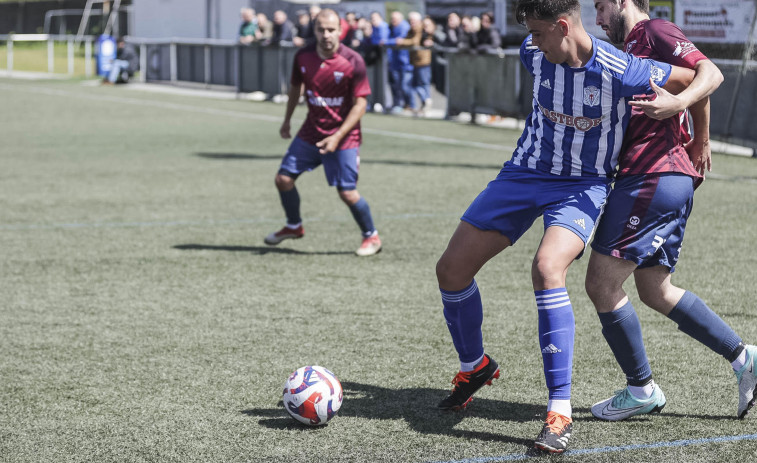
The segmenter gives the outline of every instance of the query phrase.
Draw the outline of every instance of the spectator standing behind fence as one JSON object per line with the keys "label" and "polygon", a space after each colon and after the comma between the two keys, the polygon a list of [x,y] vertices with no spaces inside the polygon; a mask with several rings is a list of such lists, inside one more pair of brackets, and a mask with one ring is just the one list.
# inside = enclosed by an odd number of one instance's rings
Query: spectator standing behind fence
{"label": "spectator standing behind fence", "polygon": [[283,42],[293,42],[296,33],[294,25],[288,18],[286,13],[282,10],[278,10],[274,12],[273,21],[272,36],[263,44],[268,45],[273,44],[277,45]]}
{"label": "spectator standing behind fence", "polygon": [[[409,98],[406,102],[416,117],[424,112],[426,100],[430,99],[430,91],[429,87],[431,78],[431,49],[423,49],[423,26],[422,17],[419,12],[413,11],[408,14],[410,29],[405,38],[398,38],[394,41],[398,47],[410,47],[409,57],[412,68],[411,75],[411,93],[405,98]],[[420,105],[415,98],[416,93],[420,99]]]}
{"label": "spectator standing behind fence", "polygon": [[357,15],[353,12],[347,12],[344,18],[348,27],[343,32],[344,38],[341,40],[342,44],[354,49],[358,48],[362,39],[362,32],[359,28]]}
{"label": "spectator standing behind fence", "polygon": [[[373,43],[374,29],[371,22],[364,18],[358,18],[358,26],[361,32],[362,38],[358,45],[357,50],[364,59],[366,66],[372,66],[381,58],[381,50],[379,46]],[[376,105],[374,105],[374,110],[376,110]]]}
{"label": "spectator standing behind fence", "polygon": [[119,37],[117,41],[117,49],[116,58],[113,62],[109,73],[103,81],[103,85],[112,85],[118,82],[128,82],[129,78],[134,74],[139,67],[139,60],[137,54],[131,45],[127,45],[123,37]]}
{"label": "spectator standing behind fence", "polygon": [[[442,29],[440,26],[437,30],[441,37],[438,43],[443,49],[457,49],[460,45],[464,32],[461,26],[461,18],[456,12],[448,13],[446,25]],[[432,74],[436,88],[439,92],[446,94],[446,74],[447,60],[446,51],[442,50],[436,53],[434,57]]]}
{"label": "spectator standing behind fence", "polygon": [[459,38],[458,43],[458,48],[464,50],[473,50],[476,48],[477,40],[476,31],[473,20],[470,16],[466,15],[461,18],[461,27],[462,33]]}
{"label": "spectator standing behind fence", "polygon": [[[392,107],[391,111],[394,115],[402,113],[405,107],[409,107],[413,100],[412,91],[413,67],[410,61],[409,49],[401,49],[387,48],[386,52],[389,65],[389,77],[392,96]],[[398,11],[391,12],[389,38],[379,44],[389,47],[396,47],[398,39],[404,39],[410,30],[410,24],[404,19],[404,15]]]}
{"label": "spectator standing behind fence", "polygon": [[494,24],[494,16],[492,12],[486,12],[480,15],[480,28],[476,35],[476,44],[475,48],[479,51],[483,51],[500,48],[501,44],[501,38],[499,33]]}
{"label": "spectator standing behind fence", "polygon": [[448,15],[446,25],[444,29],[444,38],[440,44],[443,48],[457,48],[464,33],[461,26],[461,17],[456,13],[453,12]]}
{"label": "spectator standing behind fence", "polygon": [[[427,15],[423,20],[423,28],[422,45],[431,50],[431,80],[427,87],[427,97],[424,101],[424,112],[431,108],[431,82],[437,88],[440,84],[439,77],[444,70],[439,57],[441,52],[437,49],[444,40],[445,36],[443,29],[437,25],[431,17]],[[443,81],[440,82],[443,86]]]}
{"label": "spectator standing behind fence", "polygon": [[240,13],[242,21],[239,31],[239,44],[248,45],[256,40],[258,32],[258,21],[254,9],[250,8],[242,8]]}
{"label": "spectator standing behind fence", "polygon": [[256,39],[265,43],[271,39],[273,32],[272,23],[264,13],[258,13],[257,18],[258,28],[256,34]]}
{"label": "spectator standing behind fence", "polygon": [[301,47],[309,43],[310,40],[314,38],[313,30],[309,13],[305,10],[299,10],[297,13],[297,25],[295,26],[296,32],[293,38],[294,45]]}

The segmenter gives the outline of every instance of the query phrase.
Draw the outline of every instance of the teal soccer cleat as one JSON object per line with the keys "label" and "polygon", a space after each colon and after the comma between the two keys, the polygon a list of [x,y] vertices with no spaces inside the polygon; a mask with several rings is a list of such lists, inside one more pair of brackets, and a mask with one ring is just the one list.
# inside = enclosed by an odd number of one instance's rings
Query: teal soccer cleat
{"label": "teal soccer cleat", "polygon": [[667,403],[664,395],[660,388],[655,383],[652,395],[649,399],[642,400],[635,398],[631,393],[628,387],[618,392],[614,396],[593,405],[591,409],[592,414],[597,418],[609,421],[618,421],[626,419],[636,415],[655,413],[659,413]]}
{"label": "teal soccer cleat", "polygon": [[755,371],[755,357],[757,354],[757,346],[748,345],[745,347],[746,353],[746,363],[739,371],[735,372],[738,381],[739,391],[738,418],[743,419],[755,403],[755,389],[757,389],[757,371]]}

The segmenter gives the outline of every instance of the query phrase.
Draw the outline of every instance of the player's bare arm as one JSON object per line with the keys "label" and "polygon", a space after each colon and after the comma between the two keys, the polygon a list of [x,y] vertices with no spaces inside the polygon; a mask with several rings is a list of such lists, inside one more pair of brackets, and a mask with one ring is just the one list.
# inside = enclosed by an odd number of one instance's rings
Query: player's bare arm
{"label": "player's bare arm", "polygon": [[352,130],[366,112],[367,105],[367,101],[365,97],[357,97],[353,106],[339,129],[333,134],[316,143],[321,154],[326,154],[335,151],[338,147],[343,137]]}
{"label": "player's bare arm", "polygon": [[288,98],[284,120],[280,128],[280,136],[284,139],[291,139],[291,118],[299,102],[300,97],[303,92],[304,85],[297,85],[299,86],[291,85],[288,94]]}
{"label": "player's bare arm", "polygon": [[[680,88],[681,82],[669,82],[678,74],[683,74],[675,71],[685,69],[674,67],[668,82],[671,86],[667,85],[661,89],[654,89],[657,96],[654,100],[633,102],[630,104],[640,109],[649,117],[660,120],[673,116],[712,94],[720,85],[723,81],[723,75],[715,64],[709,60],[702,60],[697,63],[693,72],[693,79],[678,92],[674,91]],[[680,75],[685,83],[686,75]]]}
{"label": "player's bare arm", "polygon": [[703,177],[706,171],[711,171],[712,165],[710,139],[709,135],[710,117],[710,97],[706,97],[690,106],[689,110],[692,117],[694,132],[694,137],[690,142],[686,144],[685,148],[694,167]]}

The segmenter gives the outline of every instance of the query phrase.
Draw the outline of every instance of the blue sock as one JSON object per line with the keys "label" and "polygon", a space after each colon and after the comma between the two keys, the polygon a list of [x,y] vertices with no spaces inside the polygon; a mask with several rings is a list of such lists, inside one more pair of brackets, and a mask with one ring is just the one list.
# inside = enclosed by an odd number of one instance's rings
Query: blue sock
{"label": "blue sock", "polygon": [[545,378],[549,393],[549,400],[569,400],[571,396],[571,384],[575,326],[575,320],[568,294],[566,288],[559,288],[555,289],[534,291],[538,312],[538,322],[539,342],[542,354]]}
{"label": "blue sock", "polygon": [[440,290],[444,309],[444,316],[456,350],[461,362],[472,362],[482,357],[484,352],[481,328],[483,320],[483,309],[480,294],[474,279],[469,286],[460,291],[450,291]]}
{"label": "blue sock", "polygon": [[716,314],[697,296],[693,293],[686,291],[673,310],[669,313],[668,317],[678,324],[679,330],[685,333],[727,359],[731,359],[736,350],[740,350],[741,338]]}
{"label": "blue sock", "polygon": [[300,210],[300,198],[296,186],[292,190],[286,191],[279,191],[280,199],[286,215],[288,224],[293,225],[301,223]]}
{"label": "blue sock", "polygon": [[618,363],[625,374],[629,385],[634,386],[644,386],[652,378],[652,372],[648,360],[643,342],[641,326],[633,305],[628,301],[625,305],[611,312],[598,314],[602,327],[602,333],[611,349]]}
{"label": "blue sock", "polygon": [[370,208],[366,200],[362,196],[359,201],[349,207],[350,210],[355,220],[359,226],[364,237],[370,237],[375,231]]}

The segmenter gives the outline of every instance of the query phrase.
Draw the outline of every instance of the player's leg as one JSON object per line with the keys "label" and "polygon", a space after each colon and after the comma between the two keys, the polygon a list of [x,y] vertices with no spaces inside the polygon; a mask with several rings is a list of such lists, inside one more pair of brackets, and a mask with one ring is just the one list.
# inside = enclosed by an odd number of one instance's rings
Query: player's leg
{"label": "player's leg", "polygon": [[359,193],[356,189],[348,190],[338,189],[340,198],[348,206],[353,217],[361,230],[362,238],[362,242],[360,246],[356,251],[356,255],[364,257],[374,255],[381,251],[382,247],[382,243],[374,224],[369,204]]}
{"label": "player's leg", "polygon": [[627,387],[612,397],[593,405],[592,412],[597,418],[613,421],[617,421],[641,414],[661,411],[665,404],[664,394],[654,382],[643,342],[641,326],[635,310],[621,286],[636,268],[636,264],[632,261],[605,255],[592,250],[586,277],[586,290],[596,309],[602,326],[602,333],[627,379]]}
{"label": "player's leg", "polygon": [[443,409],[463,409],[470,401],[473,393],[499,376],[499,367],[493,359],[484,353],[482,333],[483,311],[479,290],[474,278],[485,263],[513,243],[529,229],[535,219],[541,212],[536,202],[539,185],[530,169],[518,168],[506,164],[499,174],[474,200],[464,214],[445,251],[437,263],[436,272],[444,310],[444,316],[460,361],[460,370],[453,380],[454,387],[452,393],[437,405]]}
{"label": "player's leg", "polygon": [[673,285],[671,281],[672,274],[666,266],[655,266],[647,268],[640,268],[634,272],[637,289],[643,303],[671,319],[678,325],[678,329],[701,343],[730,362],[736,375],[739,386],[739,403],[737,411],[738,418],[743,418],[754,404],[757,385],[757,377],[753,367],[754,358],[757,353],[757,346],[745,346],[738,334],[701,299],[695,294]]}
{"label": "player's leg", "polygon": [[[635,415],[661,411],[665,404],[664,394],[654,382],[643,342],[641,326],[634,308],[623,290],[622,285],[635,269],[656,254],[656,248],[671,231],[670,224],[686,205],[689,198],[684,194],[659,188],[662,176],[647,176],[636,175],[618,178],[608,200],[605,212],[599,225],[592,246],[593,250],[586,276],[586,291],[596,308],[602,327],[602,332],[627,380],[627,387],[611,397],[593,405],[592,412],[597,418],[614,421],[622,420]],[[679,185],[691,191],[691,178],[682,175]]]}
{"label": "player's leg", "polygon": [[438,404],[439,409],[450,410],[464,409],[470,402],[474,393],[486,384],[491,384],[492,379],[499,377],[499,366],[493,359],[484,353],[482,333],[483,309],[480,294],[474,278],[484,264],[511,244],[510,239],[496,230],[482,230],[462,220],[437,264],[436,270],[444,311],[444,316],[460,361],[460,371],[453,380],[454,387],[452,393]]}
{"label": "player's leg", "polygon": [[573,353],[575,332],[575,322],[571,303],[566,286],[566,276],[569,267],[574,260],[582,255],[600,213],[608,192],[608,186],[602,183],[578,182],[573,184],[566,182],[552,186],[554,193],[547,188],[543,189],[542,195],[558,194],[560,198],[545,208],[544,215],[545,232],[532,265],[532,279],[538,314],[538,329],[545,379],[549,392],[546,422],[534,443],[537,448],[554,453],[561,453],[566,450],[572,430],[571,390]]}
{"label": "player's leg", "polygon": [[297,239],[304,236],[304,230],[300,213],[300,197],[295,184],[296,180],[301,173],[316,167],[321,164],[321,157],[316,146],[304,142],[299,137],[295,137],[289,147],[281,163],[275,179],[275,183],[286,218],[287,223],[283,228],[266,236],[264,242],[269,245],[276,245],[287,239]]}
{"label": "player's leg", "polygon": [[340,199],[347,205],[361,232],[362,240],[361,246],[356,251],[357,256],[373,256],[382,250],[382,244],[374,224],[370,207],[365,198],[361,196],[357,189],[359,165],[359,148],[350,148],[323,155],[324,172],[329,185],[336,186]]}

